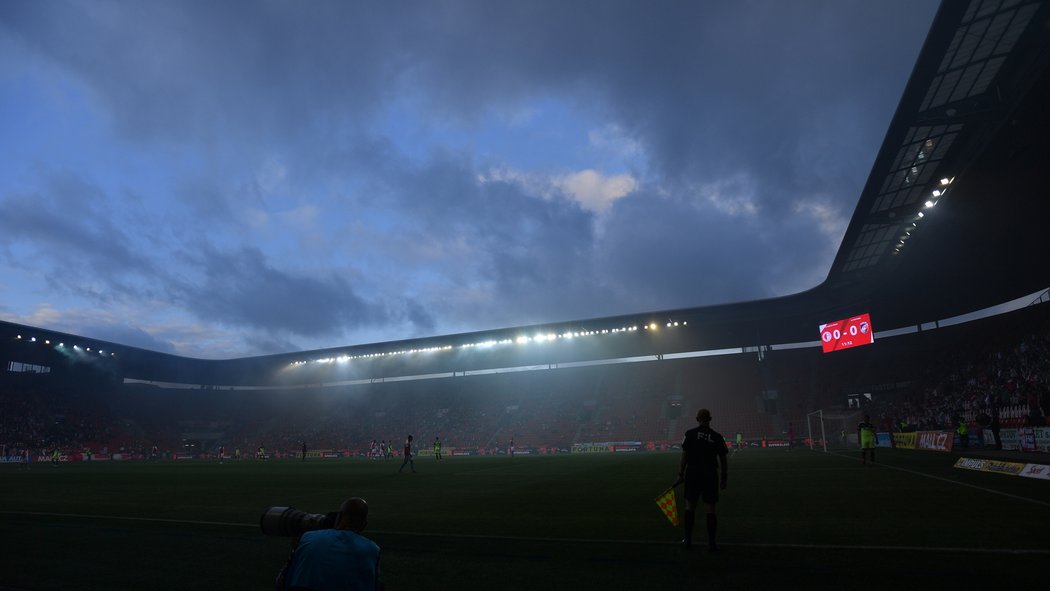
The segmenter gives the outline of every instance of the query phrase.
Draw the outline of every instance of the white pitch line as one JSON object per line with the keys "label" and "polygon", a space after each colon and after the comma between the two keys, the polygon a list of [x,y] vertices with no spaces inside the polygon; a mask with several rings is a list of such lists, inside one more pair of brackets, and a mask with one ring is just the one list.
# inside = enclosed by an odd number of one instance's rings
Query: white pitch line
{"label": "white pitch line", "polygon": [[241,527],[259,527],[259,524],[252,524],[225,522],[217,522],[144,517],[76,514],[67,514],[48,512],[4,511],[0,511],[0,514],[70,518],[143,522],[199,525],[216,526]]}
{"label": "white pitch line", "polygon": [[746,547],[763,548],[813,549],[824,550],[835,550],[840,549],[866,551],[895,551],[926,552],[961,553],[1024,555],[1050,555],[1050,550],[1034,549],[986,548],[942,547],[900,546],[835,545],[801,544],[778,544],[747,543],[743,544],[719,544],[723,545],[733,545]]}
{"label": "white pitch line", "polygon": [[[1050,550],[1036,549],[986,548],[903,546],[847,545],[823,544],[733,543],[721,543],[727,547],[834,550],[869,551],[899,551],[945,553],[995,554],[1018,555],[1050,555]],[[568,538],[487,535],[479,534],[392,531],[386,530],[369,530],[370,534],[451,539],[469,539],[483,541],[493,540],[550,543],[637,545],[678,546],[679,542],[651,540]],[[14,515],[143,522],[153,522],[174,524],[258,528],[258,524],[204,521],[122,516],[71,514],[44,512],[0,511],[3,515]]]}
{"label": "white pitch line", "polygon": [[[821,544],[735,543],[724,542],[719,545],[730,547],[801,549],[840,550],[859,550],[863,551],[880,550],[897,550],[931,552],[1029,555],[1050,555],[1050,550],[1036,549],[984,548],[903,546],[848,545]],[[679,541],[594,539],[511,536],[499,536],[495,535],[417,532],[374,531],[372,533],[387,535],[400,535],[417,537],[453,538],[466,539],[516,541],[555,543],[614,544],[637,545],[680,545]]]}
{"label": "white pitch line", "polygon": [[[1035,504],[1046,507],[1050,507],[1050,502],[1048,502],[1012,494],[993,489],[933,475],[909,469],[898,467],[883,463],[879,463],[874,465],[919,476],[970,488],[976,489],[985,492]],[[850,456],[837,452],[828,452],[829,454],[855,461],[855,457]]]}

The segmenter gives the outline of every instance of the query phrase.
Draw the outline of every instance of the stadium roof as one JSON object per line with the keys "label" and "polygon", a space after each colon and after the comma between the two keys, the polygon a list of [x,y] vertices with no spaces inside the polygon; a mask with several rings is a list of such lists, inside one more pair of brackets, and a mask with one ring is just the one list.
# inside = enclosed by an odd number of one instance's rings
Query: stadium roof
{"label": "stadium roof", "polygon": [[[308,354],[361,355],[384,351],[421,349],[514,338],[522,334],[562,334],[594,330],[599,331],[677,322],[690,323],[690,337],[663,340],[661,352],[817,340],[817,324],[869,311],[878,331],[957,316],[1050,287],[1050,263],[1044,238],[1050,202],[1043,177],[1050,151],[1050,26],[1050,2],[1009,0],[972,0],[968,2],[944,2],[937,13],[826,280],[809,291],[779,298],[690,309],[655,312],[331,349]],[[124,351],[124,369],[143,376],[159,363],[167,367],[165,375],[183,372],[199,376],[223,373],[220,367],[239,373],[304,357],[301,353],[222,361],[196,360],[98,342],[91,346]],[[27,327],[1,322],[5,333],[24,332]],[[43,338],[64,338],[58,333],[34,329]],[[652,351],[653,341],[637,341]]]}
{"label": "stadium roof", "polygon": [[1047,147],[1048,61],[1050,57],[1050,6],[1045,2],[974,0],[942,3],[884,141],[823,290],[881,293],[878,303],[885,318],[896,324],[914,323],[982,308],[1050,286],[1050,275],[1039,233],[1048,216],[1043,166]]}

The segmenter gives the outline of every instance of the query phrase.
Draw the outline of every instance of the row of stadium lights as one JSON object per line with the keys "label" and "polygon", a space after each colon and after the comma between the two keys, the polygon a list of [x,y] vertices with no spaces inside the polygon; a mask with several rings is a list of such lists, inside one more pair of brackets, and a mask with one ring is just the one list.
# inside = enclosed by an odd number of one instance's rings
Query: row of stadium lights
{"label": "row of stadium lights", "polygon": [[[73,345],[72,349],[76,351],[81,351],[92,352],[92,347],[81,347],[78,345]],[[26,340],[29,342],[38,342],[37,337],[30,337],[26,339],[21,335],[17,335],[15,340]],[[97,349],[97,354],[104,356],[108,353],[101,349]],[[60,342],[54,347],[59,348],[64,348],[65,346],[64,342]],[[46,345],[51,345],[52,341],[49,339],[44,339],[43,342]],[[112,357],[116,355],[113,351],[107,354]]]}
{"label": "row of stadium lights", "polygon": [[[483,348],[502,345],[536,343],[540,343],[594,336],[635,332],[639,330],[637,326],[609,329],[540,334],[533,336],[520,336],[514,339],[491,340],[460,345],[460,349]],[[435,347],[421,348],[357,355],[344,355],[313,360],[313,363],[329,364],[334,363],[345,363],[353,360],[386,357],[401,355],[453,350],[453,345],[445,345]],[[685,321],[667,321],[666,328],[684,327],[689,324]],[[660,327],[656,322],[641,326],[641,330],[653,332],[658,331]],[[296,361],[289,365],[294,366],[306,365],[309,361]]]}
{"label": "row of stadium lights", "polygon": [[[940,188],[934,189],[931,194],[933,196],[924,203],[923,209],[932,209],[938,202],[939,198],[943,197],[947,191],[947,187],[953,182],[954,178],[942,178],[940,182]],[[909,228],[905,230],[904,235],[900,236],[898,242],[894,250],[895,255],[900,253],[906,242],[917,228],[917,223],[925,216],[924,212],[920,210],[917,214],[916,220],[912,222]]]}

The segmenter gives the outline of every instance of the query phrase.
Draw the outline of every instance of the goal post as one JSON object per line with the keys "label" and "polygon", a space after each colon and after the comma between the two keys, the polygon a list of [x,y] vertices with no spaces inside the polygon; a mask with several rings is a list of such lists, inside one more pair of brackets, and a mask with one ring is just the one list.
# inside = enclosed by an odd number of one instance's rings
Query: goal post
{"label": "goal post", "polygon": [[811,449],[819,449],[825,452],[837,450],[845,450],[857,444],[857,436],[856,429],[860,416],[860,411],[847,411],[828,409],[820,409],[806,414],[810,450]]}
{"label": "goal post", "polygon": [[827,440],[823,418],[823,409],[816,410],[807,414],[807,430],[809,442],[809,446],[811,450],[816,448],[819,436],[819,445],[825,453],[828,451],[827,446]]}

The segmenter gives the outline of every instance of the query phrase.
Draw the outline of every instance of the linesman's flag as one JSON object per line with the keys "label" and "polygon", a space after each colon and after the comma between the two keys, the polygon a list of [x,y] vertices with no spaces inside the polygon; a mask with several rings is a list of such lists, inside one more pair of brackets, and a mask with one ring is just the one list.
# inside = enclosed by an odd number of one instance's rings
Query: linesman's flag
{"label": "linesman's flag", "polygon": [[674,527],[679,525],[679,517],[677,508],[674,488],[672,487],[656,498],[655,501],[661,510]]}

